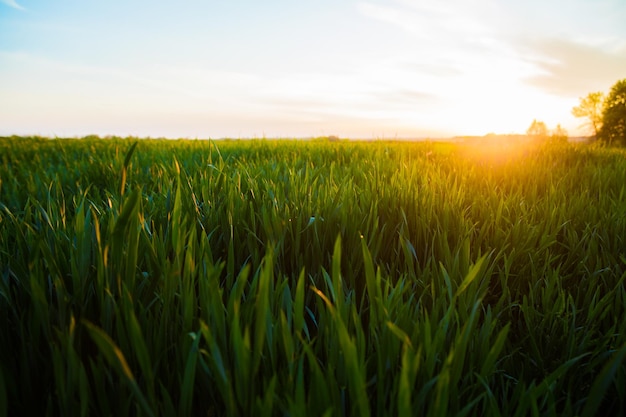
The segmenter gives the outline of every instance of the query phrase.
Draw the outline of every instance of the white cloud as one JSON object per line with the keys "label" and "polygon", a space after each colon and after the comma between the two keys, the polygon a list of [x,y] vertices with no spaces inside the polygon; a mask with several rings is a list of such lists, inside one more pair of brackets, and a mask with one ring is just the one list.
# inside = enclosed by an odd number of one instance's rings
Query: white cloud
{"label": "white cloud", "polygon": [[563,97],[579,97],[590,91],[602,90],[606,91],[612,83],[621,78],[626,71],[626,42],[619,48],[615,50],[582,44],[566,39],[545,38],[530,40],[522,40],[517,43],[525,60],[532,64],[538,69],[537,73],[527,78],[527,82],[547,93]]}
{"label": "white cloud", "polygon": [[20,5],[14,0],[0,0],[0,2],[10,7],[20,10],[26,10],[25,8]]}
{"label": "white cloud", "polygon": [[438,2],[401,0],[397,0],[389,4],[361,3],[357,9],[365,16],[392,25],[404,32],[409,39],[406,57],[407,64],[412,64],[415,71],[433,73],[433,68],[439,77],[454,78],[476,66],[493,65],[503,60],[510,60],[514,54],[506,38],[502,36],[500,24],[502,11],[489,0]]}
{"label": "white cloud", "polygon": [[371,3],[359,3],[358,10],[365,16],[392,24],[419,38],[433,40],[439,43],[453,40],[457,42],[469,38],[494,35],[490,23],[497,18],[498,10],[487,0],[439,2],[421,2],[406,0],[398,0],[389,5],[382,5]]}

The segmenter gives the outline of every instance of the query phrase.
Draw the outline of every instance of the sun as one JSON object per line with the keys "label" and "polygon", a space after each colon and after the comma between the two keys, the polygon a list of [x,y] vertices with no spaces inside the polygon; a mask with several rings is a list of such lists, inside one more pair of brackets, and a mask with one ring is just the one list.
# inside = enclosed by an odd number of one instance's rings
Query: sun
{"label": "sun", "polygon": [[494,166],[502,165],[522,157],[527,154],[532,147],[536,146],[536,141],[534,141],[526,135],[499,135],[492,134],[482,137],[470,138],[460,144],[461,152],[467,157],[483,165]]}

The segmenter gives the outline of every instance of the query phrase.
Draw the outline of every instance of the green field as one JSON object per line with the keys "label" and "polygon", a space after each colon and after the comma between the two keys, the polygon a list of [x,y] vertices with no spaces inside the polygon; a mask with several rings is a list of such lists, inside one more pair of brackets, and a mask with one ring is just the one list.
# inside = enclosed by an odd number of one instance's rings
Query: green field
{"label": "green field", "polygon": [[264,416],[419,415],[434,416],[625,415],[626,411],[626,151],[583,144],[473,144],[300,141],[170,141],[164,140],[3,138],[0,147],[0,416],[172,416]]}

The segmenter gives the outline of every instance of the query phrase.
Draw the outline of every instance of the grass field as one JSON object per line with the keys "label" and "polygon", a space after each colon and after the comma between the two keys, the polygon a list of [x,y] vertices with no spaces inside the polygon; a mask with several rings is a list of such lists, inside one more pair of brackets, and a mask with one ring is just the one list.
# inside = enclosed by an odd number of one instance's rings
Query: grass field
{"label": "grass field", "polygon": [[0,147],[0,416],[120,416],[421,415],[432,416],[625,415],[626,407],[626,151],[585,145],[557,144],[478,145],[426,143],[295,141],[167,141],[163,140],[3,138]]}

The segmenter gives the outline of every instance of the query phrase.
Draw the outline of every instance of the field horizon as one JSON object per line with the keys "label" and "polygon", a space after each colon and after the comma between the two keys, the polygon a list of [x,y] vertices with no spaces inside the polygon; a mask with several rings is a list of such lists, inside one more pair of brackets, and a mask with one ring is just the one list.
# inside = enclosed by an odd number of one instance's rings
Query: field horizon
{"label": "field horizon", "polygon": [[[277,137],[254,136],[246,137],[207,137],[145,136],[134,136],[105,135],[94,134],[70,136],[52,136],[35,134],[29,135],[0,135],[0,139],[15,139],[34,138],[54,140],[114,139],[137,140],[200,140],[204,141],[251,140],[287,140],[304,141],[319,140],[365,142],[447,142],[451,143],[468,142],[478,142],[486,140],[495,141],[520,141],[533,139],[529,135],[517,133],[500,134],[494,133],[488,133],[483,135],[432,136],[401,136],[379,137],[375,136],[369,137],[344,137],[331,134],[327,135],[292,137],[293,136]],[[584,136],[567,136],[568,141],[577,143],[580,142],[592,142],[594,138],[593,134]]]}

